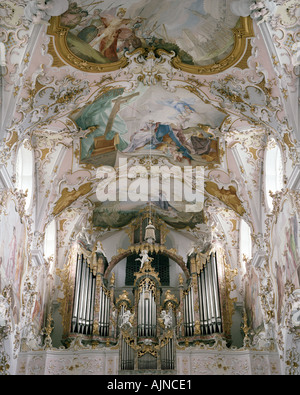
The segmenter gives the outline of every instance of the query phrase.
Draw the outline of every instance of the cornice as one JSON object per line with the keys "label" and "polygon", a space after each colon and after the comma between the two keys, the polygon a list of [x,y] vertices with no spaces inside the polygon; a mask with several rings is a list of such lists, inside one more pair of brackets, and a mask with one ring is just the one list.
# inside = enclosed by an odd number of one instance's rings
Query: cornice
{"label": "cornice", "polygon": [[39,250],[32,250],[31,255],[32,255],[32,259],[35,260],[37,266],[42,266],[44,263],[44,258],[43,253]]}
{"label": "cornice", "polygon": [[266,252],[262,250],[257,250],[252,259],[252,265],[256,268],[260,268],[263,264],[265,260],[266,256]]}

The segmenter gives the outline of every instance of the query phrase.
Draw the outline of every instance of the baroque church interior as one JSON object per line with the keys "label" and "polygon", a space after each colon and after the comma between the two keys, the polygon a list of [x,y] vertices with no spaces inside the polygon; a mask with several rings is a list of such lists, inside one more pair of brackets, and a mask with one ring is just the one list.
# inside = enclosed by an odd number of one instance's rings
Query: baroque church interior
{"label": "baroque church interior", "polygon": [[152,373],[174,375],[300,375],[300,135],[298,119],[300,58],[299,29],[300,5],[298,0],[101,0],[2,0],[0,6],[0,98],[0,375],[127,375]]}

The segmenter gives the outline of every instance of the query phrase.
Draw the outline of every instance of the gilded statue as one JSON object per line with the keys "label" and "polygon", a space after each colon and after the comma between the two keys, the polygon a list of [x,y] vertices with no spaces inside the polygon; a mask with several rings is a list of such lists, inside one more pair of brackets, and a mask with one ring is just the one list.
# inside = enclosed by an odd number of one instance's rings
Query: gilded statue
{"label": "gilded statue", "polygon": [[74,189],[70,191],[66,188],[63,189],[60,197],[56,203],[56,204],[53,210],[53,214],[56,215],[63,211],[64,209],[68,207],[81,196],[83,196],[90,192],[92,189],[92,185],[91,183],[87,183],[82,185],[76,190]]}
{"label": "gilded statue", "polygon": [[208,193],[216,197],[227,205],[240,215],[242,216],[245,212],[245,210],[240,200],[237,195],[237,192],[234,186],[230,186],[226,190],[223,186],[220,190],[216,183],[210,181],[206,181],[208,182],[205,182],[205,188]]}

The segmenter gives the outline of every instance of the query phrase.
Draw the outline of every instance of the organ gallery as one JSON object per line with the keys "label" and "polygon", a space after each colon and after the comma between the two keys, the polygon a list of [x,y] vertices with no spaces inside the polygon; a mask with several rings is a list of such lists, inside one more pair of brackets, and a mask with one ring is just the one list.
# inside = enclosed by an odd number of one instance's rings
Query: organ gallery
{"label": "organ gallery", "polygon": [[219,375],[300,375],[300,242],[299,67],[299,3],[295,0],[187,0],[183,2],[136,0],[122,2],[83,0],[3,0],[0,7],[0,375],[100,375],[108,377],[108,389],[143,389],[139,376],[150,376],[145,385],[154,389],[191,389],[190,376]]}

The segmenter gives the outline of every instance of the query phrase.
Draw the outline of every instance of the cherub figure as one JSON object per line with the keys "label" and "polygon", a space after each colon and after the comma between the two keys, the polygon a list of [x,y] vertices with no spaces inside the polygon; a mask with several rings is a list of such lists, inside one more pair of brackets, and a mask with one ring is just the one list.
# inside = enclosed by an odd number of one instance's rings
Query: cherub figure
{"label": "cherub figure", "polygon": [[142,250],[140,256],[142,258],[136,258],[136,261],[140,261],[141,263],[140,271],[143,268],[144,264],[150,260],[150,258],[149,258],[147,250]]}
{"label": "cherub figure", "polygon": [[161,318],[163,322],[165,328],[168,329],[166,328],[171,328],[172,324],[172,315],[170,310],[167,312],[166,310],[162,310],[161,314]]}
{"label": "cherub figure", "polygon": [[132,324],[131,324],[130,320],[132,316],[132,312],[131,314],[130,310],[127,310],[123,312],[123,313],[120,317],[121,319],[120,328],[123,328],[129,326],[131,328],[132,328]]}

